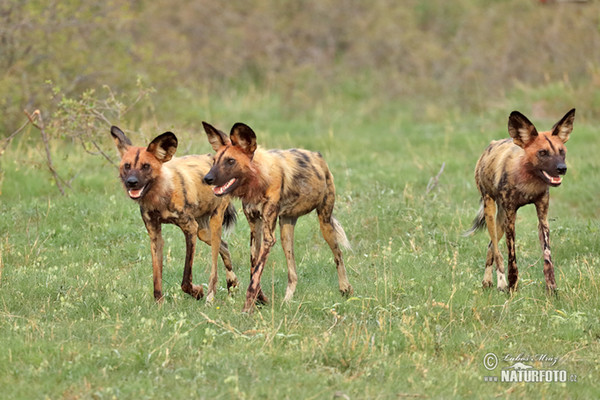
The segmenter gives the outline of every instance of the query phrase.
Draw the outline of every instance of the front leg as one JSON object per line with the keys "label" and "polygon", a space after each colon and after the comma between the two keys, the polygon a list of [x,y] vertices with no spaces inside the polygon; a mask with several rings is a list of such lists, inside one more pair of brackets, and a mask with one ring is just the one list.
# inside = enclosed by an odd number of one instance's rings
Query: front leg
{"label": "front leg", "polygon": [[242,312],[249,312],[254,308],[254,303],[258,300],[262,302],[266,301],[266,298],[262,292],[260,285],[261,277],[269,254],[275,242],[275,237],[274,232],[276,224],[278,211],[278,204],[267,203],[263,206],[262,215],[262,242],[259,253],[255,259],[253,256],[253,264],[251,268],[251,277],[246,296],[246,301]]}
{"label": "front leg", "polygon": [[[244,205],[244,213],[249,224],[250,230],[250,252],[251,250],[250,259],[250,281],[252,281],[252,277],[254,274],[262,244],[262,237],[263,223],[260,212],[254,208],[246,205]],[[268,301],[267,297],[263,293],[259,282],[257,300],[265,305]]]}
{"label": "front leg", "polygon": [[260,251],[262,238],[262,222],[260,214],[257,210],[245,206],[243,210],[249,225],[250,229],[250,249],[251,253],[250,256],[251,266],[256,265],[257,258]]}
{"label": "front leg", "polygon": [[557,287],[555,282],[554,269],[551,257],[551,253],[549,235],[549,226],[547,221],[547,217],[549,205],[549,192],[538,201],[535,204],[539,223],[538,227],[540,244],[543,252],[544,262],[544,270],[543,268],[546,284],[546,289],[549,291],[554,291]]}
{"label": "front leg", "polygon": [[504,229],[506,237],[506,242],[508,250],[508,269],[507,273],[508,277],[508,284],[509,290],[517,290],[518,274],[515,247],[515,232],[516,210],[510,209],[511,210],[506,209],[504,224]]}
{"label": "front leg", "polygon": [[153,220],[143,213],[142,215],[151,243],[151,252],[153,273],[154,293],[154,297],[157,302],[163,301],[162,286],[163,255],[163,247],[164,243],[161,231],[161,224],[157,220]]}

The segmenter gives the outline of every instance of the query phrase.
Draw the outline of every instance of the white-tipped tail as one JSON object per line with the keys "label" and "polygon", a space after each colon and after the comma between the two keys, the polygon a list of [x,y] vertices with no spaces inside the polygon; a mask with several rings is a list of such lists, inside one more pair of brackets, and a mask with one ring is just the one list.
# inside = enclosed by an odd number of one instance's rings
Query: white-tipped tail
{"label": "white-tipped tail", "polygon": [[462,236],[465,237],[469,236],[484,228],[486,225],[485,215],[484,210],[483,199],[481,199],[480,202],[480,207],[478,211],[477,215],[473,221],[472,226],[469,230],[463,233]]}
{"label": "white-tipped tail", "polygon": [[351,250],[352,248],[349,241],[348,240],[344,230],[340,223],[333,217],[332,218],[332,223],[338,244],[342,247],[347,250]]}

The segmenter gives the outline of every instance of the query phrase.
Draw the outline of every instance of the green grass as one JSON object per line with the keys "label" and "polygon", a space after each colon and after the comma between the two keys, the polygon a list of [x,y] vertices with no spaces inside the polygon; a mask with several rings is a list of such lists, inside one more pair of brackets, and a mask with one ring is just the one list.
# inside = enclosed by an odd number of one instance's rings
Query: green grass
{"label": "green grass", "polygon": [[[562,187],[551,190],[550,225],[559,296],[546,296],[533,207],[520,210],[517,223],[517,253],[520,269],[520,290],[513,295],[481,290],[487,236],[461,237],[478,209],[478,195],[473,180],[474,163],[490,140],[506,136],[506,115],[498,113],[487,117],[458,116],[429,124],[391,109],[372,108],[369,103],[322,101],[311,113],[290,115],[275,97],[205,100],[203,116],[188,113],[189,126],[174,130],[186,152],[207,152],[211,149],[199,129],[201,117],[226,130],[239,119],[255,128],[260,143],[267,147],[302,147],[322,151],[334,174],[338,195],[335,211],[354,248],[344,254],[355,296],[346,300],[339,295],[333,259],[318,230],[315,214],[300,219],[295,232],[299,282],[294,301],[282,305],[287,279],[284,256],[279,245],[275,245],[261,282],[271,302],[251,315],[241,314],[249,272],[248,226],[243,216],[227,239],[242,287],[232,298],[227,296],[222,268],[216,302],[212,307],[183,294],[179,287],[185,249],[181,232],[175,227],[165,226],[165,302],[159,306],[153,300],[149,242],[136,205],[125,196],[113,166],[69,146],[54,146],[59,172],[77,174],[67,197],[60,197],[44,167],[28,161],[40,155],[24,145],[13,145],[1,159],[5,175],[0,202],[0,344],[0,386],[3,398],[102,399],[186,398],[353,398],[593,398],[597,393],[600,328],[599,266],[599,144],[593,123],[576,123],[567,158],[569,170]],[[498,369],[490,373],[483,366],[484,355],[491,352],[499,355],[545,355],[561,358],[554,368],[540,362],[531,364],[538,368],[563,369],[577,376],[577,383],[484,383],[484,376],[500,376],[499,369],[513,364],[501,360]],[[196,259],[195,282],[207,283],[209,248],[199,243]],[[428,180],[437,174],[443,162],[446,166],[435,189],[426,194]],[[546,130],[554,121],[534,121]],[[105,148],[114,154],[107,130]]]}

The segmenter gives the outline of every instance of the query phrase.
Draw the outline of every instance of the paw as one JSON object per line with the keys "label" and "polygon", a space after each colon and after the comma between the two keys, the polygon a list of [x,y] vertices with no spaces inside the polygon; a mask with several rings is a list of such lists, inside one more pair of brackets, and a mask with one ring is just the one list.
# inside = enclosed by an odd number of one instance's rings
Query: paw
{"label": "paw", "polygon": [[228,292],[230,292],[234,289],[238,287],[239,281],[238,283],[237,277],[234,276],[232,279],[227,279],[227,286]]}
{"label": "paw", "polygon": [[268,299],[262,290],[260,290],[255,300],[256,304],[259,304],[264,305],[269,303],[269,301]]}
{"label": "paw", "polygon": [[558,296],[558,289],[555,283],[551,284],[547,284],[546,287],[546,292],[549,294],[553,295]]}
{"label": "paw", "polygon": [[344,287],[340,287],[340,293],[345,297],[350,297],[354,292],[353,288],[349,283],[348,285]]}
{"label": "paw", "polygon": [[190,291],[188,293],[197,300],[201,299],[203,296],[203,287],[199,285],[192,285],[192,287]]}
{"label": "paw", "polygon": [[488,289],[493,287],[493,282],[490,280],[483,280],[482,283],[482,288],[484,289]]}
{"label": "paw", "polygon": [[212,305],[214,303],[215,297],[215,293],[213,292],[209,292],[207,295],[206,300],[206,304],[208,305]]}
{"label": "paw", "polygon": [[286,303],[292,300],[294,293],[294,291],[293,291],[288,288],[287,290],[286,288],[286,292],[284,297],[283,302]]}
{"label": "paw", "polygon": [[255,306],[253,301],[246,300],[246,302],[242,310],[242,313],[251,314],[253,313]]}
{"label": "paw", "polygon": [[506,292],[507,290],[507,286],[506,281],[502,280],[499,280],[497,287],[497,290],[501,292]]}

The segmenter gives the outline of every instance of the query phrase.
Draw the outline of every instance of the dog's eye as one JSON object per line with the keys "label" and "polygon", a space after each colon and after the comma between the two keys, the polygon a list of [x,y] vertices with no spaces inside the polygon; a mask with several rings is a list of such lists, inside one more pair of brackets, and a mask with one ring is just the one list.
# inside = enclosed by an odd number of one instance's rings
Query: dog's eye
{"label": "dog's eye", "polygon": [[540,150],[539,149],[538,154],[540,157],[544,157],[548,155],[548,151],[546,150]]}
{"label": "dog's eye", "polygon": [[127,170],[129,170],[131,168],[131,164],[129,163],[125,163],[124,165],[124,169]]}
{"label": "dog's eye", "polygon": [[559,151],[559,155],[563,156],[565,155],[565,151],[562,147]]}
{"label": "dog's eye", "polygon": [[142,166],[142,170],[148,170],[150,167],[150,165],[146,163],[145,162]]}
{"label": "dog's eye", "polygon": [[230,158],[226,160],[226,163],[231,166],[235,164],[236,162],[236,160],[232,158]]}

